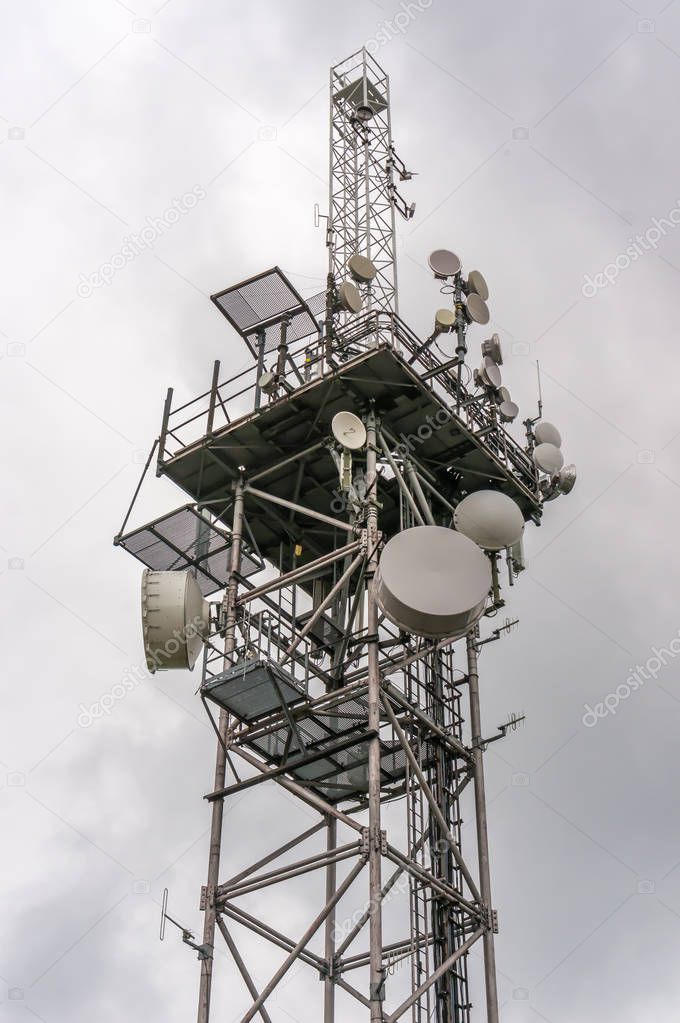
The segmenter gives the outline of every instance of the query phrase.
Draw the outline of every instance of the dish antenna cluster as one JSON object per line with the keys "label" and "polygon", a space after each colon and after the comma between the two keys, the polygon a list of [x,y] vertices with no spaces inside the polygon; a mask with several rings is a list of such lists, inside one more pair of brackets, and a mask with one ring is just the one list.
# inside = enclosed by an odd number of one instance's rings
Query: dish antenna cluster
{"label": "dish antenna cluster", "polygon": [[576,483],[576,469],[573,463],[565,466],[562,451],[562,438],[558,429],[552,424],[546,421],[540,421],[535,425],[533,433],[535,444],[532,455],[534,463],[541,474],[540,486],[544,500],[551,500],[560,495],[570,493]]}

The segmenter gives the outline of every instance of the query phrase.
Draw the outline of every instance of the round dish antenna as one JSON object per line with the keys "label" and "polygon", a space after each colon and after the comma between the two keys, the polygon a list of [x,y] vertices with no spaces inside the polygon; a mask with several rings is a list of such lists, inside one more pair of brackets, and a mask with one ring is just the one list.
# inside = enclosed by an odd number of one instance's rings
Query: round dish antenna
{"label": "round dish antenna", "polygon": [[490,317],[489,310],[484,300],[478,294],[472,293],[468,295],[465,310],[468,320],[483,325],[488,324]]}
{"label": "round dish antenna", "polygon": [[348,281],[344,281],[340,286],[338,290],[338,301],[341,308],[350,313],[357,313],[361,310],[363,303],[361,295],[355,285]]}
{"label": "round dish antenna", "polygon": [[490,357],[499,366],[503,364],[502,350],[499,335],[495,332],[491,338],[483,341],[481,346],[482,350],[482,355]]}
{"label": "round dish antenna", "polygon": [[513,422],[519,413],[519,408],[517,404],[511,400],[501,401],[499,408],[499,414],[502,422],[507,423]]}
{"label": "round dish antenna", "polygon": [[486,356],[483,360],[478,372],[478,376],[481,382],[485,386],[490,387],[495,389],[501,386],[502,379],[501,372],[498,366],[490,357]]}
{"label": "round dish antenna", "polygon": [[558,447],[548,442],[539,443],[534,449],[533,454],[533,461],[539,470],[552,476],[556,474],[561,470],[564,463],[563,455]]}
{"label": "round dish antenna", "polygon": [[470,494],[459,503],[454,512],[454,527],[485,550],[498,551],[514,545],[521,538],[524,528],[524,520],[521,510],[514,500],[501,492],[489,490],[480,490]]}
{"label": "round dish antenna", "polygon": [[366,284],[372,281],[375,277],[377,273],[377,269],[371,260],[364,256],[357,253],[349,258],[347,265],[349,272],[355,281]]}
{"label": "round dish antenna", "polygon": [[195,578],[189,571],[156,571],[145,569],[142,576],[141,601],[143,640],[147,666],[150,672],[169,669],[192,669],[209,633],[209,606],[202,594]]}
{"label": "round dish antenna", "polygon": [[458,256],[454,253],[445,249],[433,250],[428,259],[428,263],[435,276],[440,279],[446,279],[454,276],[460,272],[461,268],[461,262]]}
{"label": "round dish antenna", "polygon": [[430,638],[459,637],[465,634],[482,615],[491,583],[491,570],[489,561],[475,544],[461,533],[444,527],[427,525],[409,528],[391,537],[382,553],[377,574],[377,599],[386,616],[403,631]]}
{"label": "round dish antenna", "polygon": [[454,311],[446,308],[438,309],[435,315],[435,334],[438,334],[451,331],[455,325],[456,319],[456,315]]}
{"label": "round dish antenna", "polygon": [[366,429],[361,419],[353,413],[348,411],[340,411],[334,415],[331,425],[331,429],[334,437],[343,447],[351,451],[358,450],[366,444]]}
{"label": "round dish antenna", "polygon": [[498,399],[500,403],[507,401],[511,401],[511,395],[509,390],[506,386],[501,386],[498,390]]}
{"label": "round dish antenna", "polygon": [[576,468],[574,464],[570,464],[563,467],[559,473],[558,482],[558,487],[561,493],[566,495],[572,491],[577,478]]}
{"label": "round dish antenna", "polygon": [[489,290],[485,279],[481,272],[473,269],[468,275],[467,286],[469,293],[477,294],[485,303],[489,297]]}
{"label": "round dish antenna", "polygon": [[535,427],[534,434],[537,445],[547,443],[559,448],[561,447],[562,441],[561,435],[557,428],[552,424],[548,422],[539,422]]}

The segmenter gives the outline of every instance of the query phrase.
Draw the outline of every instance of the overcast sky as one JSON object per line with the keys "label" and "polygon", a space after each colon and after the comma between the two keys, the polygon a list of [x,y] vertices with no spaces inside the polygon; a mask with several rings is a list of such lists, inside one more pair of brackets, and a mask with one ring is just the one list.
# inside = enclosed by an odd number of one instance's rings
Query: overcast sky
{"label": "overcast sky", "polygon": [[[680,1000],[680,824],[677,811],[680,698],[677,585],[680,454],[678,323],[680,316],[680,119],[680,2],[659,0],[361,2],[144,0],[2,2],[0,89],[2,458],[5,493],[1,533],[4,673],[0,754],[3,899],[0,1003],[6,1019],[169,1022],[194,1018],[198,972],[195,958],[174,933],[157,942],[159,902],[166,885],[174,915],[199,931],[198,894],[204,880],[214,741],[194,693],[197,677],[175,672],[142,681],[91,725],[82,713],[143,663],[139,623],[139,565],[112,544],[160,419],[167,385],[185,400],[208,388],[213,358],[235,368],[248,363],[247,351],[208,300],[209,293],[278,262],[307,295],[321,289],[325,273],[324,233],[313,226],[313,203],[327,209],[327,68],[366,43],[391,75],[394,138],[400,155],[419,175],[401,189],[418,211],[398,236],[401,314],[417,332],[427,332],[440,297],[425,264],[430,249],[449,246],[488,277],[493,324],[505,344],[504,378],[525,416],[536,407],[535,359],[540,358],[545,415],[563,431],[565,455],[580,471],[576,490],[547,507],[542,528],[527,528],[527,570],[507,599],[521,627],[482,655],[482,690],[487,734],[513,711],[528,715],[524,728],[490,750],[487,761],[500,992],[505,1023],[638,1023],[677,1018]],[[284,837],[310,819],[283,793],[261,789],[228,807],[225,872],[258,857],[276,826]],[[199,200],[100,287],[92,283],[127,241],[191,193]],[[276,998],[278,1018],[316,1021],[317,978],[293,976]],[[220,948],[215,1019],[238,1019],[243,992]],[[185,500],[166,481],[153,481],[140,506],[141,521]],[[308,920],[303,887],[277,903],[300,933]],[[265,983],[278,958],[245,943],[258,984]],[[635,687],[629,679],[638,664],[648,677]]]}

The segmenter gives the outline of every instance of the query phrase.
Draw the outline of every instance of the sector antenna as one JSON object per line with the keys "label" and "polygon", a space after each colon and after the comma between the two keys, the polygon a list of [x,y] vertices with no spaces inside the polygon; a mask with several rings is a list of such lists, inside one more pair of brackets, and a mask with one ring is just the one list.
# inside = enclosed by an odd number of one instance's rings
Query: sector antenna
{"label": "sector antenna", "polygon": [[[197,398],[166,394],[157,436],[116,542],[144,565],[141,606],[131,594],[130,607],[150,671],[177,670],[216,739],[214,775],[204,762],[207,871],[196,891],[201,918],[178,925],[162,901],[162,919],[177,926],[190,953],[198,955],[198,1023],[225,1018],[270,1023],[289,1018],[286,999],[308,1003],[310,1018],[388,1023],[498,1023],[494,937],[503,918],[493,899],[483,757],[489,743],[510,734],[519,719],[514,714],[490,736],[481,726],[479,662],[487,644],[505,636],[514,622],[498,616],[526,562],[522,544],[527,524],[540,525],[546,504],[574,488],[575,468],[564,463],[559,432],[539,418],[524,420],[525,436],[512,433],[519,412],[501,375],[501,338],[482,329],[493,317],[493,288],[469,263],[450,226],[442,223],[441,249],[420,256],[430,269],[424,337],[402,319],[398,306],[395,222],[413,217],[416,206],[399,191],[412,176],[393,144],[390,79],[364,48],[330,69],[330,182],[325,237],[324,289],[310,296],[276,265],[215,291],[211,300],[224,321],[226,367],[240,345],[251,365],[234,375],[216,359]],[[133,527],[141,485],[153,487],[151,467],[181,492],[177,507]],[[237,831],[229,811],[240,799],[250,811]],[[466,360],[472,340],[482,349],[471,367]],[[529,856],[520,834],[512,858]],[[473,954],[484,969],[481,983],[471,968]],[[263,786],[272,812],[262,815]],[[172,813],[189,813],[177,798]]]}

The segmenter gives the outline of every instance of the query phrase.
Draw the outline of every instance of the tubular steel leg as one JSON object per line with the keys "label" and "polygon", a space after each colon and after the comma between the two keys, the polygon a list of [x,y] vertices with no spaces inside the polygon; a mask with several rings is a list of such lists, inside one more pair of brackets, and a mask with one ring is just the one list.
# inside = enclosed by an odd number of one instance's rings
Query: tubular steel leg
{"label": "tubular steel leg", "polygon": [[375,576],[378,560],[377,542],[378,538],[376,479],[376,446],[377,434],[375,413],[370,411],[367,423],[367,490],[370,495],[367,516],[368,548],[371,553],[367,572],[368,586],[367,618],[368,690],[368,729],[376,730],[368,749],[369,843],[369,903],[371,915],[369,925],[370,969],[369,973],[371,1013],[371,1023],[381,1023],[383,1017],[382,1008],[384,974],[382,961],[381,848],[381,823],[380,800],[381,791],[379,730],[380,724],[380,681],[378,635],[378,608],[375,590]]}
{"label": "tubular steel leg", "polygon": [[[333,909],[325,921],[325,945],[324,956],[328,964],[329,974],[324,981],[324,1023],[334,1023],[335,1013],[335,981],[333,975],[333,966],[335,950],[335,909]],[[326,867],[326,903],[331,902],[336,891],[337,877],[337,864],[333,862]],[[337,822],[335,818],[329,817],[327,824],[327,849],[329,853],[335,849],[337,844]]]}
{"label": "tubular steel leg", "polygon": [[478,664],[477,650],[474,633],[467,635],[467,657],[470,718],[474,756],[474,783],[480,886],[482,902],[486,909],[489,917],[483,939],[487,1018],[488,1023],[498,1023],[498,1002],[496,978],[494,940],[491,922],[491,890],[483,758],[482,750],[480,745],[481,733]]}
{"label": "tubular steel leg", "polygon": [[[236,602],[238,583],[236,573],[240,572],[243,516],[243,485],[239,483],[235,491],[229,583],[226,591],[225,658],[235,649]],[[204,916],[203,943],[212,949],[214,944],[216,917],[214,897],[218,884],[224,800],[220,799],[213,802],[208,870],[206,906]],[[201,968],[197,1022],[209,1023],[213,957],[201,960]],[[225,744],[229,718],[227,712],[220,710],[218,729],[222,740],[217,747],[214,784],[215,789],[224,788],[226,770],[226,759]]]}

